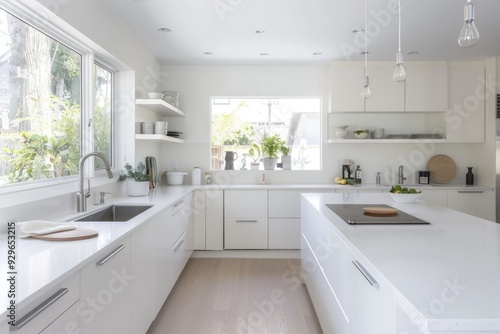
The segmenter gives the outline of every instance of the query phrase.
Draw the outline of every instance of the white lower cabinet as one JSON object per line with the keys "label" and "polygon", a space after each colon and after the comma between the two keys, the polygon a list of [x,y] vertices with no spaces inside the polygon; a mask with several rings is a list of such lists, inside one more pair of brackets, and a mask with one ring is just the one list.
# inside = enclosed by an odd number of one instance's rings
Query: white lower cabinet
{"label": "white lower cabinet", "polygon": [[80,333],[85,334],[100,334],[117,333],[124,334],[131,333],[130,308],[130,291],[131,283],[134,278],[131,274],[130,261],[130,238],[128,237],[118,242],[115,242],[99,253],[100,257],[80,270],[81,278],[80,291],[81,295],[80,308]]}
{"label": "white lower cabinet", "polygon": [[269,218],[268,223],[269,245],[269,249],[300,249],[300,236],[301,232],[300,225],[300,218]]}
{"label": "white lower cabinet", "polygon": [[473,215],[488,220],[495,221],[495,195],[494,190],[476,190],[473,189],[469,190],[448,190],[447,193],[448,205],[447,203],[448,208]]}
{"label": "white lower cabinet", "polygon": [[72,330],[67,333],[79,333],[80,321],[77,311],[79,307],[80,290],[80,274],[77,272],[54,287],[49,289],[40,297],[35,301],[29,305],[17,310],[16,319],[16,326],[9,329],[5,328],[0,329],[0,333],[32,334],[35,333],[66,333],[66,330]]}

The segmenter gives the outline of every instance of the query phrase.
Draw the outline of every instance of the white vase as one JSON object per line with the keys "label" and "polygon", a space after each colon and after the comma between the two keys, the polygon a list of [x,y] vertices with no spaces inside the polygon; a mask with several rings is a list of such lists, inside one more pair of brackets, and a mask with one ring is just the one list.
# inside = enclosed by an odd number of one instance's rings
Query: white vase
{"label": "white vase", "polygon": [[126,180],[126,185],[128,196],[136,197],[143,196],[147,196],[149,193],[149,181],[142,181]]}
{"label": "white vase", "polygon": [[291,156],[285,155],[284,154],[281,158],[282,165],[282,169],[285,170],[291,170]]}
{"label": "white vase", "polygon": [[264,169],[267,170],[274,170],[276,166],[277,162],[277,159],[265,158],[263,160]]}
{"label": "white vase", "polygon": [[258,170],[260,166],[260,162],[251,162],[251,170]]}

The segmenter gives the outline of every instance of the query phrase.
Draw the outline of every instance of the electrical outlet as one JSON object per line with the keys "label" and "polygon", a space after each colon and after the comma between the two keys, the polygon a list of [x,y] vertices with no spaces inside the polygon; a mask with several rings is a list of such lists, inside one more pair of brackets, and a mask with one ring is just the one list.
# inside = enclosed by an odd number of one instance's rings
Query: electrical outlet
{"label": "electrical outlet", "polygon": [[176,161],[173,161],[172,164],[172,170],[175,171],[177,170],[177,166],[178,166]]}

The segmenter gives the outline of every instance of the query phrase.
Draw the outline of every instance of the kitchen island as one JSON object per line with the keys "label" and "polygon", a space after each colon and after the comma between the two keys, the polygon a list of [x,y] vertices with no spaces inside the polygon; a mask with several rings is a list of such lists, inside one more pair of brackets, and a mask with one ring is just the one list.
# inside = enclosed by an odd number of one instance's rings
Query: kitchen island
{"label": "kitchen island", "polygon": [[[500,226],[493,222],[421,201],[409,204],[395,203],[388,194],[302,194],[302,235],[302,267],[303,275],[321,324],[325,333],[399,333],[500,333],[500,251],[499,246]],[[330,209],[325,204],[366,204],[367,206],[385,204],[430,223],[426,225],[349,225]]]}

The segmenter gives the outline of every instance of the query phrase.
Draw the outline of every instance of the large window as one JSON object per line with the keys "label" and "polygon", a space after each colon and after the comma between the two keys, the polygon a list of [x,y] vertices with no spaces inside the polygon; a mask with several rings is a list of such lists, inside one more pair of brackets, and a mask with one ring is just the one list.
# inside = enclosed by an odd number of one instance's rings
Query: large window
{"label": "large window", "polygon": [[[93,64],[94,84],[92,89],[82,84],[82,74],[85,70],[82,54],[54,39],[0,8],[0,148],[0,185],[45,179],[53,179],[78,174],[78,162],[84,150],[99,150],[111,158],[111,126],[112,72],[97,64]],[[83,110],[81,100],[86,101],[85,96],[93,96],[94,104]],[[85,149],[84,142],[94,143]],[[82,131],[87,124],[91,131]]]}
{"label": "large window", "polygon": [[[321,100],[317,98],[235,98],[231,97],[223,98],[212,98],[211,104],[212,108],[212,169],[249,169],[253,160],[260,161],[264,156],[262,149],[263,138],[276,136],[280,138],[284,146],[290,150],[292,170],[320,170],[320,116]],[[279,157],[276,169],[284,168]],[[232,163],[227,160],[231,157],[235,159]],[[259,169],[264,169],[263,164],[259,164]]]}

